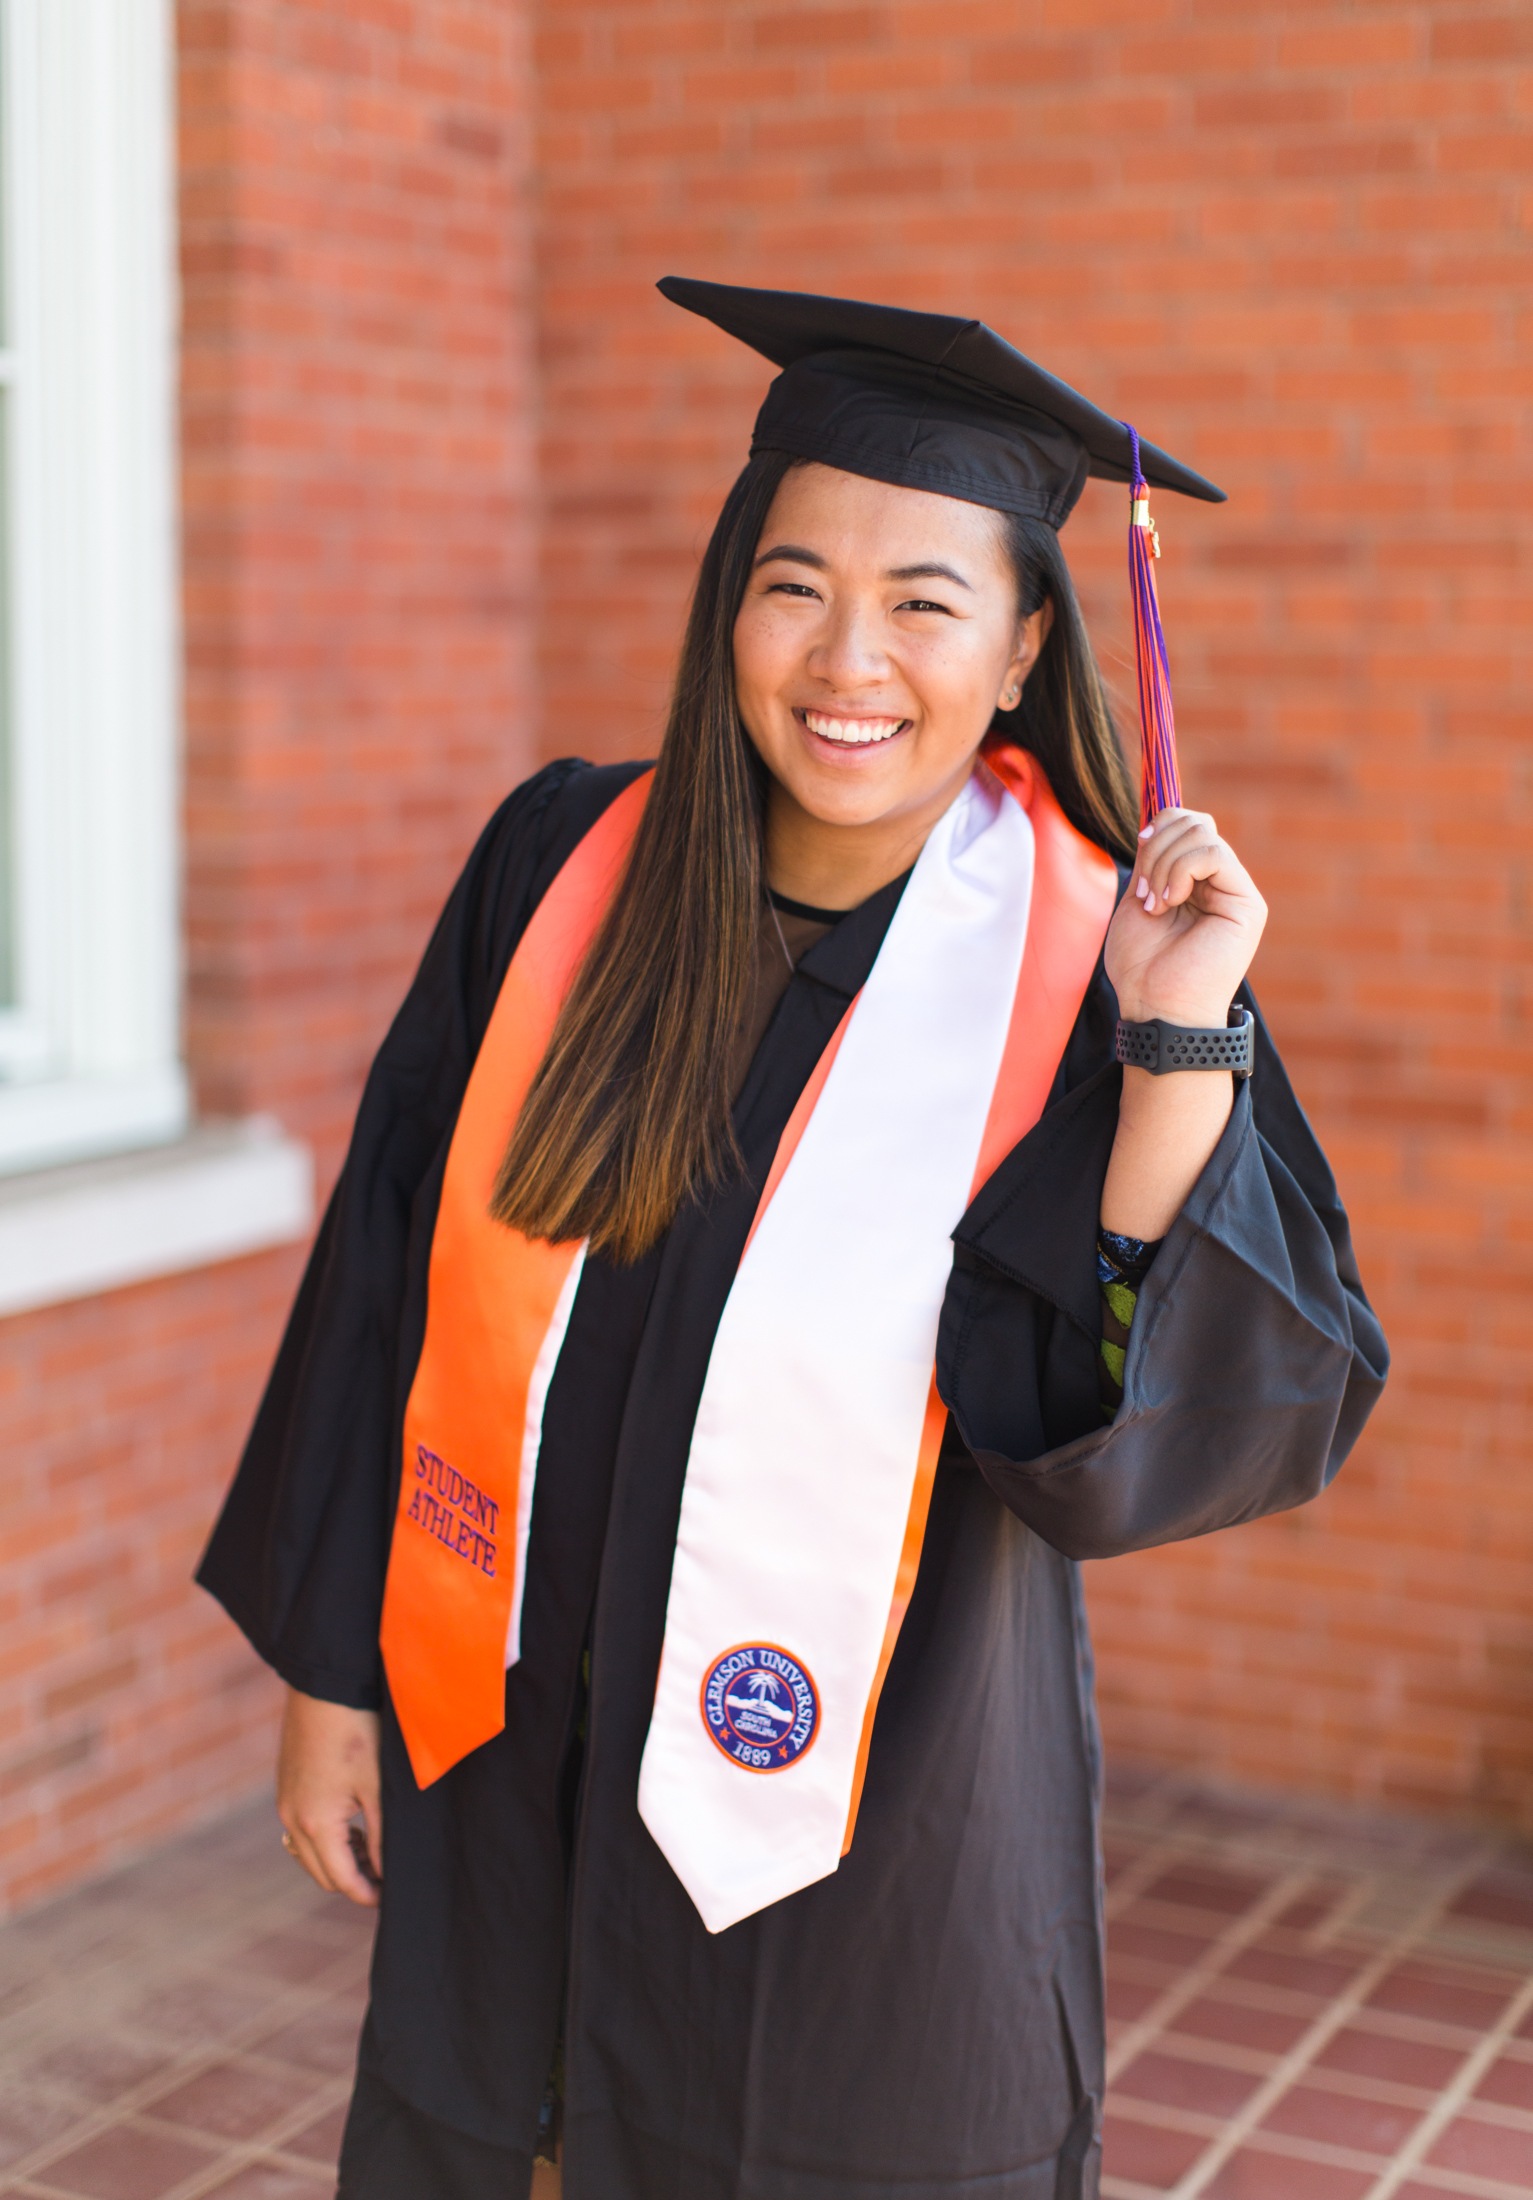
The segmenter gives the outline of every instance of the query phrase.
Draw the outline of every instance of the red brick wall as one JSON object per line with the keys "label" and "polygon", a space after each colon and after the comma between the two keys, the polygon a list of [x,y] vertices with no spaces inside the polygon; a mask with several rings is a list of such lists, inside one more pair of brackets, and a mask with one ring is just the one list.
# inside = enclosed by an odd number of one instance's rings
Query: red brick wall
{"label": "red brick wall", "polygon": [[494,802],[526,772],[532,750],[535,533],[526,62],[520,9],[506,0],[181,0],[184,526],[186,579],[189,1023],[203,1107],[220,1114],[272,1106],[334,1165],[360,1078],[453,874]]}
{"label": "red brick wall", "polygon": [[0,1330],[0,1418],[10,1465],[0,1510],[0,1912],[32,1901],[254,1788],[269,1762],[278,1687],[211,1602],[189,1580],[255,1398],[298,1271],[294,1254],[240,1262],[10,1320]]}
{"label": "red brick wall", "polygon": [[[695,555],[739,456],[766,370],[650,292],[667,269],[973,310],[1231,488],[1224,511],[1162,503],[1162,575],[1190,791],[1216,807],[1269,886],[1276,911],[1257,982],[1341,1173],[1400,1364],[1386,1408],[1332,1496],[1298,1516],[1092,1571],[1108,1729],[1116,1745],[1250,1776],[1533,1821],[1533,1493],[1524,1467],[1529,1263],[1527,788],[1529,395],[1527,12],[1337,0],[1209,12],[1198,0],[949,0],[948,6],[771,7],[758,0],[547,0],[532,81],[517,0],[182,0],[189,1047],[205,1109],[269,1108],[316,1144],[328,1183],[362,1072],[454,867],[495,797],[529,764],[539,675],[543,753],[652,750]],[[0,1497],[0,1902],[29,1900],[247,1789],[264,1771],[275,1689],[187,1575],[247,1422],[297,1266],[284,1252],[0,1325],[0,1420],[13,1470]],[[1125,675],[1122,493],[1093,486],[1065,536],[1109,671]],[[536,405],[542,405],[542,668],[531,661]],[[528,268],[533,80],[541,129],[540,270]],[[527,353],[536,304],[543,350],[536,392]]]}
{"label": "red brick wall", "polygon": [[[1115,1746],[1260,1779],[1533,1822],[1533,1484],[1527,1454],[1530,1199],[1528,780],[1530,172],[1533,37],[1526,8],[1336,0],[1209,10],[1200,0],[952,0],[946,5],[773,5],[764,0],[549,0],[540,19],[546,750],[616,756],[653,749],[687,585],[768,371],[650,291],[665,271],[970,310],[1229,487],[1222,511],[1161,500],[1162,574],[1189,794],[1215,808],[1267,887],[1275,912],[1255,981],[1337,1166],[1399,1361],[1386,1406],[1332,1495],[1299,1515],[1090,1571],[1107,1728]],[[1094,484],[1064,537],[1106,662],[1125,696],[1124,493]]]}
{"label": "red brick wall", "polygon": [[[493,804],[532,762],[534,535],[526,58],[521,10],[509,0],[181,0],[181,47],[188,1035],[201,1106],[215,1115],[269,1109],[316,1146],[328,1189],[360,1081],[452,875]],[[0,1498],[0,1907],[32,1899],[257,1784],[269,1763],[275,1685],[189,1575],[238,1450],[296,1278],[298,1254],[282,1252],[0,1324],[0,1422],[11,1467]]]}

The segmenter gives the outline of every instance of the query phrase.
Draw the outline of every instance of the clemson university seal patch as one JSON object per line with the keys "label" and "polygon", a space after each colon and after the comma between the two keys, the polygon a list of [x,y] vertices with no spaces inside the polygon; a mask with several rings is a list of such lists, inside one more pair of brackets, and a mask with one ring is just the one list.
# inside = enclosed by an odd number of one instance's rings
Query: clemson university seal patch
{"label": "clemson university seal patch", "polygon": [[788,1652],[772,1644],[744,1644],[722,1653],[708,1669],[701,1691],[701,1715],[712,1740],[732,1762],[751,1772],[766,1773],[784,1770],[805,1754],[815,1740],[820,1714],[819,1696],[807,1669]]}

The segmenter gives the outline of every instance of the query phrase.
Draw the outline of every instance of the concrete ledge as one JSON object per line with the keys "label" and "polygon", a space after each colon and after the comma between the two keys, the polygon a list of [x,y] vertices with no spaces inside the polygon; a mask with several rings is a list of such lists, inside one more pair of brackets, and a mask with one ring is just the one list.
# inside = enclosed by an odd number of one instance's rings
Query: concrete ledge
{"label": "concrete ledge", "polygon": [[258,1116],[242,1122],[200,1127],[172,1145],[0,1179],[0,1317],[219,1262],[304,1238],[313,1223],[313,1160],[308,1148],[288,1138],[273,1119]]}
{"label": "concrete ledge", "polygon": [[189,1107],[185,1070],[178,1064],[168,1063],[149,1070],[115,1076],[59,1076],[0,1085],[0,1173],[21,1175],[169,1143],[187,1135]]}

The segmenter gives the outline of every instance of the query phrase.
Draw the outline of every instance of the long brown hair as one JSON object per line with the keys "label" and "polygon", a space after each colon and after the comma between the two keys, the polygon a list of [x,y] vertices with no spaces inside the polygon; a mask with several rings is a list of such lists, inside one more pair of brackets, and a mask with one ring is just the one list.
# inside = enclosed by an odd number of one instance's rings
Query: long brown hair
{"label": "long brown hair", "polygon": [[1020,706],[1011,714],[998,713],[992,730],[1036,756],[1066,816],[1079,832],[1130,863],[1137,847],[1138,804],[1106,693],[1056,530],[1039,520],[1006,513],[1001,518],[1005,547],[1017,579],[1020,617],[1028,617],[1050,599],[1055,610],[1050,633],[1024,685]]}
{"label": "long brown hair", "polygon": [[[732,635],[771,503],[794,458],[767,451],[754,457],[731,489],[701,563],[659,762],[624,874],[567,997],[497,1175],[490,1214],[529,1237],[557,1242],[589,1237],[593,1250],[624,1262],[638,1259],[658,1241],[686,1199],[704,1196],[742,1164],[731,1118],[730,1066],[753,975],[762,898],[766,772],[738,716]],[[994,729],[1035,753],[1071,823],[1113,853],[1132,854],[1137,823],[1132,791],[1072,584],[1053,530],[1039,522],[999,514],[1024,617],[1052,598],[1054,623],[1014,713],[997,715]]]}

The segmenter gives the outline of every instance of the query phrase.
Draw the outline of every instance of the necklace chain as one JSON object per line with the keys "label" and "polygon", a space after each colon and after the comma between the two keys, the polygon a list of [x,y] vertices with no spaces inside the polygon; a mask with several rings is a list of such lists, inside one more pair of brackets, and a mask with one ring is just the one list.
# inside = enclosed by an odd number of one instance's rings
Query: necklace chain
{"label": "necklace chain", "polygon": [[783,931],[777,909],[768,890],[767,903],[781,947],[791,975],[795,973],[796,968]]}

